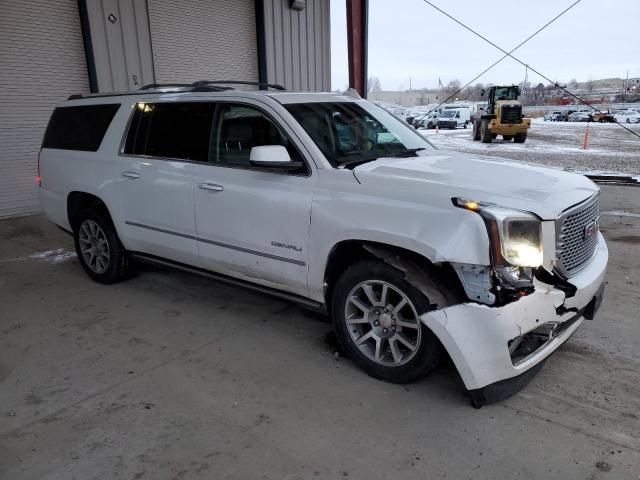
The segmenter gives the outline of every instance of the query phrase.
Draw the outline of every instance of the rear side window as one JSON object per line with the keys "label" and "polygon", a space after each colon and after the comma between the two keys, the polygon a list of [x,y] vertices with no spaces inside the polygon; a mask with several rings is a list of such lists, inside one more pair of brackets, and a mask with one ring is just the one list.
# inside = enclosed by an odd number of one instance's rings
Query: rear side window
{"label": "rear side window", "polygon": [[104,104],[98,105],[63,107],[55,108],[46,131],[42,147],[44,148],[89,151],[97,151],[114,116],[121,104]]}
{"label": "rear side window", "polygon": [[215,105],[210,102],[191,102],[173,103],[150,104],[144,103],[137,103],[125,143],[124,153],[128,154],[181,159],[205,162],[208,160],[208,153]]}

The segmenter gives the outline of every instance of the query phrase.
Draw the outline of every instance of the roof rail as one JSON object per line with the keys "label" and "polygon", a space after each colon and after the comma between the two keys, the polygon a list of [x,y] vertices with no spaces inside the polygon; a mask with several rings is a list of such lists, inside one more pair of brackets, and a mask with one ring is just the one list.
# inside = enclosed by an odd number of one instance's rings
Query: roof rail
{"label": "roof rail", "polygon": [[193,83],[189,86],[198,87],[206,85],[216,85],[220,84],[235,85],[250,85],[269,88],[282,91],[286,90],[283,86],[279,84],[275,84],[259,82],[250,81],[232,80],[216,80],[212,81],[206,80],[202,80]]}
{"label": "roof rail", "polygon": [[[283,85],[249,81],[223,80],[201,80],[190,84],[182,83],[169,83],[165,84],[155,83],[148,84],[141,87],[137,90],[128,92],[106,92],[89,95],[91,98],[116,96],[135,95],[142,91],[164,88],[185,89],[184,92],[219,92],[233,89],[230,85],[250,85],[279,90],[284,91]],[[68,97],[68,100],[73,100],[87,98],[82,94],[73,94]]]}
{"label": "roof rail", "polygon": [[169,83],[165,84],[155,83],[150,83],[152,84],[147,84],[139,88],[139,90],[144,90],[160,88],[170,88],[168,87],[175,88],[184,88],[192,86],[190,84],[176,83]]}

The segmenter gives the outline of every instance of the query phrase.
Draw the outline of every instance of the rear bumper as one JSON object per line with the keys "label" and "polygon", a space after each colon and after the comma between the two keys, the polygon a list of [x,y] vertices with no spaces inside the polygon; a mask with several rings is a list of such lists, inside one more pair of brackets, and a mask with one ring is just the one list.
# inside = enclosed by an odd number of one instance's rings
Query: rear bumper
{"label": "rear bumper", "polygon": [[68,219],[67,210],[67,201],[66,197],[54,191],[41,187],[39,189],[39,197],[40,203],[45,213],[50,221],[66,230],[71,230]]}
{"label": "rear bumper", "polygon": [[[590,316],[588,306],[598,307],[593,302],[603,284],[608,260],[608,249],[600,232],[597,249],[588,267],[569,280],[577,289],[574,296],[566,299],[564,291],[536,280],[534,293],[501,307],[494,307],[473,303],[465,303],[426,313],[420,317],[422,322],[434,332],[448,352],[457,368],[467,389],[474,391],[508,379],[519,377],[542,362],[578,329],[586,316]],[[520,358],[513,358],[509,348],[510,342],[534,331],[539,332],[542,327],[554,332],[546,342],[530,354]]]}

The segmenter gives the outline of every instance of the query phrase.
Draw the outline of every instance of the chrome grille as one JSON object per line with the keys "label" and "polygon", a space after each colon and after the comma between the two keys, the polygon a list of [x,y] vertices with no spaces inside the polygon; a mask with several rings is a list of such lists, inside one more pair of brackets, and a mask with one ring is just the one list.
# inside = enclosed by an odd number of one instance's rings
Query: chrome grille
{"label": "chrome grille", "polygon": [[598,240],[599,198],[599,193],[584,202],[565,212],[557,221],[557,236],[556,243],[557,263],[556,268],[561,275],[568,277],[576,274],[585,267],[594,254]]}

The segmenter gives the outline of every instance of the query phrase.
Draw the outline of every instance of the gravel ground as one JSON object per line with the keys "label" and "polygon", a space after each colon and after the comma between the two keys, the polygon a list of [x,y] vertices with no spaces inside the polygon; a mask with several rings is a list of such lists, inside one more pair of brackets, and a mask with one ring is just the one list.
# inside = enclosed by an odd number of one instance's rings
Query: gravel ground
{"label": "gravel ground", "polygon": [[[583,173],[610,173],[637,176],[640,180],[640,139],[616,124],[593,124],[570,122],[545,122],[540,119],[533,119],[532,126],[529,131],[527,141],[523,144],[502,141],[501,137],[488,144],[473,141],[471,129],[443,130],[420,130],[433,144],[440,148],[537,163]],[[582,150],[582,144],[587,124],[590,130],[588,149]],[[640,123],[626,126],[640,135]]]}

